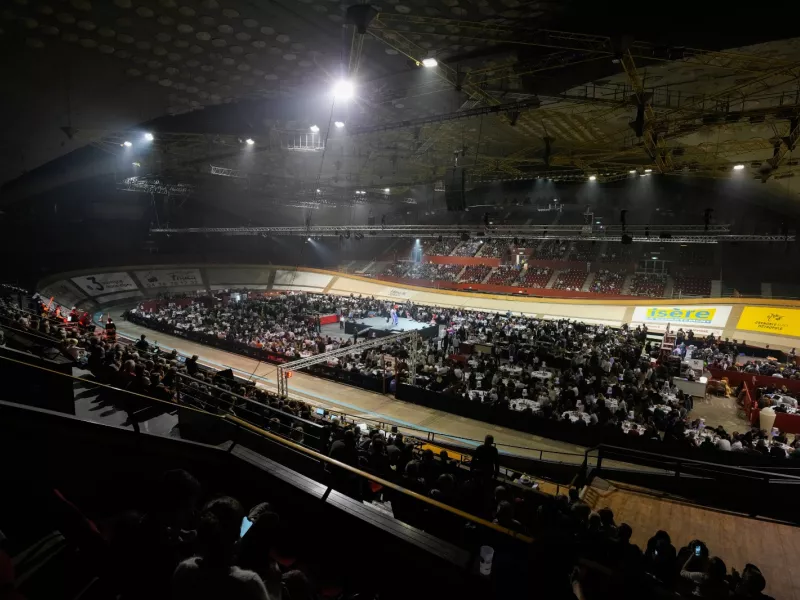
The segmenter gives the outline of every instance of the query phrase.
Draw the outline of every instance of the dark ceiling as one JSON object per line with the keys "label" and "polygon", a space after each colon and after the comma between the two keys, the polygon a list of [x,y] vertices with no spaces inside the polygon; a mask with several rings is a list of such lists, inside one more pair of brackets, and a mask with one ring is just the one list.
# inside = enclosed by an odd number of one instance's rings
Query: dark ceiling
{"label": "dark ceiling", "polygon": [[[350,3],[337,0],[54,0],[5,2],[0,17],[1,75],[5,90],[0,105],[7,117],[0,142],[0,201],[6,205],[84,178],[119,184],[126,177],[192,182],[201,188],[215,166],[230,169],[265,194],[315,198],[317,188],[340,197],[360,188],[390,189],[401,198],[416,186],[438,180],[457,151],[474,178],[511,179],[557,169],[584,179],[589,171],[612,180],[629,169],[690,170],[706,177],[730,169],[731,161],[745,161],[753,176],[773,154],[776,138],[787,137],[797,105],[800,48],[792,38],[795,18],[752,9],[745,15],[730,15],[731,3],[672,2],[667,4],[505,0],[388,0],[375,7],[378,16],[363,38],[345,20]],[[638,40],[649,48],[684,47],[718,50],[737,48],[747,60],[732,55],[686,58],[682,55],[636,56],[642,95],[656,112],[649,125],[672,156],[660,162],[627,124],[635,117],[637,88],[618,62],[577,42],[534,43],[542,29],[609,36],[606,48]],[[512,126],[507,112],[431,122],[441,116],[516,102],[528,103]],[[349,103],[330,104],[329,88],[349,73],[355,73],[356,97]],[[298,151],[297,140],[312,125],[320,125],[327,149]],[[440,62],[439,77],[416,66],[404,53],[435,55]],[[788,186],[792,151],[771,173],[774,184]],[[451,69],[466,74],[467,85],[457,91],[445,75]],[[545,138],[553,138],[552,158],[542,159]],[[145,130],[155,134],[152,146],[140,142]],[[334,120],[347,122],[342,133],[331,126]],[[727,118],[739,105],[748,115]],[[131,149],[119,145],[130,137],[135,144]],[[244,138],[256,140],[248,154]],[[711,104],[696,99],[708,94]]]}

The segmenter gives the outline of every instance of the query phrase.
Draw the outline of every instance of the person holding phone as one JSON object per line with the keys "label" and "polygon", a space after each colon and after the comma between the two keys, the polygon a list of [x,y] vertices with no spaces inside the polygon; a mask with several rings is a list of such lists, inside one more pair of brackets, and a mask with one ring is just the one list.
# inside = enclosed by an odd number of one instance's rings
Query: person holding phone
{"label": "person holding phone", "polygon": [[708,550],[703,542],[695,542],[688,557],[681,571],[681,577],[695,584],[693,595],[716,600],[728,599],[730,592],[730,588],[726,579],[727,567],[720,557],[708,557]]}

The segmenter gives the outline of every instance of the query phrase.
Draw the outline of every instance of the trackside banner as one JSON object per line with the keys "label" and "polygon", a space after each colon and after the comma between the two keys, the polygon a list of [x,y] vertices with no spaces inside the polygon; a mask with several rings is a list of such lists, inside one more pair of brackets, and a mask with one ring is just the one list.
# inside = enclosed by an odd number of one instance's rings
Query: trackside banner
{"label": "trackside banner", "polygon": [[632,321],[637,323],[668,324],[679,326],[698,326],[723,328],[727,322],[731,311],[731,306],[716,306],[706,305],[684,306],[645,306],[635,307]]}
{"label": "trackside banner", "polygon": [[796,309],[763,307],[748,307],[744,308],[737,325],[737,329],[749,331],[800,337],[800,310]]}

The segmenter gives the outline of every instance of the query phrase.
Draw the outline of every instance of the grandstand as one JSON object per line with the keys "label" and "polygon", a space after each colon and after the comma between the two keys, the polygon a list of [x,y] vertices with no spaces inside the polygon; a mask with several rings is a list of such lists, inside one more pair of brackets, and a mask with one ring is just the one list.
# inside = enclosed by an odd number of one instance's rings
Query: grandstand
{"label": "grandstand", "polygon": [[556,280],[553,285],[553,289],[573,291],[580,291],[587,277],[587,272],[573,269],[568,269],[558,273]]}
{"label": "grandstand", "polygon": [[487,281],[488,284],[497,285],[511,285],[516,281],[520,274],[520,270],[517,266],[504,265],[493,269]]}
{"label": "grandstand", "polygon": [[492,267],[484,265],[473,265],[465,267],[458,280],[458,281],[464,283],[482,283],[492,270]]}
{"label": "grandstand", "polygon": [[664,274],[638,274],[633,277],[628,294],[636,296],[663,297],[668,277]]}
{"label": "grandstand", "polygon": [[552,270],[548,268],[532,267],[529,266],[520,272],[516,284],[523,287],[538,288],[544,288],[549,281],[552,275]]}

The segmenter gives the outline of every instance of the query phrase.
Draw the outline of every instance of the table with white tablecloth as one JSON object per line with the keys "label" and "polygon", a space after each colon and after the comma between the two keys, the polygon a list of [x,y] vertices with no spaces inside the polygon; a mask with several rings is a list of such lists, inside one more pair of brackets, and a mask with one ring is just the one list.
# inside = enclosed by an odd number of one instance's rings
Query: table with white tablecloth
{"label": "table with white tablecloth", "polygon": [[576,423],[580,418],[588,425],[591,421],[590,417],[587,413],[575,411],[566,411],[562,414],[562,418],[566,419],[568,418],[572,423]]}

